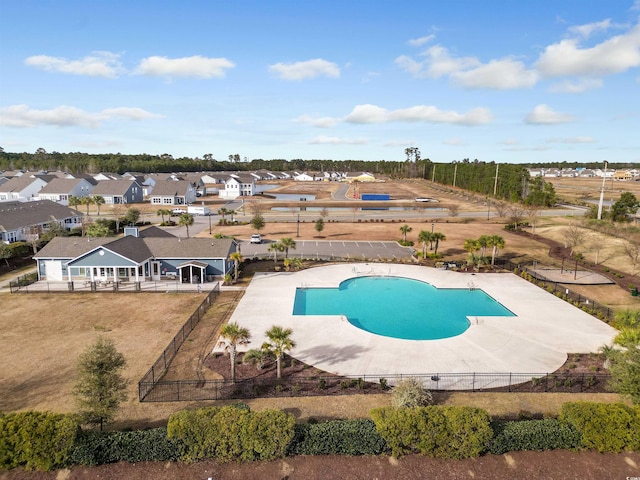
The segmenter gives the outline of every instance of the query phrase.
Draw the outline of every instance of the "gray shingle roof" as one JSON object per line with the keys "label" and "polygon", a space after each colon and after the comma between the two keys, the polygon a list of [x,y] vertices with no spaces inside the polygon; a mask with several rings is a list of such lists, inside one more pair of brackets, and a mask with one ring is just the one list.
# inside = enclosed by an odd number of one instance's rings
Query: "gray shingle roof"
{"label": "gray shingle roof", "polygon": [[21,202],[13,201],[0,203],[0,230],[6,231],[15,230],[27,226],[36,225],[46,223],[53,221],[61,221],[68,218],[83,216],[83,214],[71,208],[61,205],[49,200],[42,200],[30,202]]}
{"label": "gray shingle roof", "polygon": [[151,196],[168,196],[172,197],[179,196],[186,196],[190,183],[184,180],[163,180],[156,182],[151,193]]}
{"label": "gray shingle roof", "polygon": [[74,179],[58,178],[54,178],[46,185],[40,190],[39,194],[66,194],[72,191],[83,179]]}
{"label": "gray shingle roof", "polygon": [[132,184],[137,182],[134,180],[106,180],[102,181],[99,181],[95,187],[92,193],[94,195],[124,195],[130,189]]}
{"label": "gray shingle roof", "polygon": [[18,192],[22,191],[28,187],[34,182],[40,180],[44,182],[44,180],[36,178],[26,176],[14,177],[9,180],[5,183],[0,186],[0,192]]}

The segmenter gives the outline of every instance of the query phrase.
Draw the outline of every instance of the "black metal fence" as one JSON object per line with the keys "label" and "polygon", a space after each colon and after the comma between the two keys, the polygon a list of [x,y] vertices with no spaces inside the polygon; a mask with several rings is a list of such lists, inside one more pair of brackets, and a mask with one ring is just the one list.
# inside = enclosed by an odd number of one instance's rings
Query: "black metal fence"
{"label": "black metal fence", "polygon": [[98,292],[102,293],[117,292],[145,292],[168,293],[172,292],[189,293],[200,292],[210,289],[211,283],[200,284],[182,283],[178,281],[108,281],[93,281],[87,280],[65,281],[39,281],[35,272],[34,277],[26,276],[11,281],[9,285],[11,293],[87,293]]}
{"label": "black metal fence", "polygon": [[419,380],[429,391],[506,392],[561,392],[565,393],[600,392],[608,391],[607,383],[610,377],[606,374],[568,373],[540,374],[522,373],[439,373],[433,374],[398,375],[326,376],[270,378],[258,377],[240,380],[234,383],[228,380],[195,380],[157,381],[153,384],[149,381],[141,381],[139,385],[140,393],[140,401],[152,402],[203,401],[209,400],[248,399],[259,397],[283,397],[333,395],[360,393],[380,393],[403,379],[413,378]]}
{"label": "black metal fence", "polygon": [[16,279],[9,282],[10,293],[13,293],[18,291],[22,288],[32,284],[38,281],[38,276],[37,272],[32,272],[27,274],[16,277]]}
{"label": "black metal fence", "polygon": [[515,264],[511,262],[505,262],[499,265],[503,268],[508,269],[518,274],[526,280],[542,288],[594,316],[602,320],[608,320],[612,318],[614,313],[610,308],[598,302],[578,293],[573,291],[560,283],[543,278],[536,270],[528,268],[522,264]]}
{"label": "black metal fence", "polygon": [[167,371],[169,366],[175,357],[178,350],[218,296],[220,291],[218,284],[214,289],[210,291],[206,297],[180,329],[148,371],[139,382],[139,397],[140,401],[144,401],[148,394],[154,390],[156,385]]}

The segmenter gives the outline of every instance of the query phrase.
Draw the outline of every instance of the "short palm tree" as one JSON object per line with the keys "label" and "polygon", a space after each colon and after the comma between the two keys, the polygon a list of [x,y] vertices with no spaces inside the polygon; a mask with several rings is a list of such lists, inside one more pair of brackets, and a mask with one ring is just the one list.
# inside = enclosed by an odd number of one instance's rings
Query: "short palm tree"
{"label": "short palm tree", "polygon": [[178,223],[178,225],[187,227],[186,228],[187,238],[189,238],[189,226],[193,225],[194,223],[194,216],[188,213],[184,213],[179,216]]}
{"label": "short palm tree", "polygon": [[235,383],[235,370],[237,351],[237,347],[240,345],[244,345],[248,344],[251,335],[248,329],[244,327],[240,327],[237,323],[233,322],[223,326],[220,331],[220,336],[221,340],[219,341],[218,346],[222,346],[230,355],[231,377],[232,382]]}
{"label": "short palm tree", "polygon": [[264,342],[260,349],[252,349],[246,352],[242,359],[243,363],[250,363],[256,366],[257,370],[262,370],[267,362],[274,358],[273,353],[271,352],[269,344]]}
{"label": "short palm tree", "polygon": [[435,243],[434,250],[434,254],[437,255],[438,246],[440,241],[445,241],[447,236],[440,232],[434,232],[432,235],[432,239]]}
{"label": "short palm tree", "polygon": [[463,246],[463,249],[469,253],[468,257],[467,264],[471,266],[475,263],[476,258],[474,252],[480,249],[477,239],[465,239]]}
{"label": "short palm tree", "polygon": [[269,350],[275,355],[277,368],[277,378],[281,378],[281,361],[285,353],[295,347],[296,345],[295,341],[290,338],[293,332],[291,328],[285,328],[273,325],[267,332],[265,332],[268,339]]}
{"label": "short palm tree", "polygon": [[286,238],[281,238],[279,243],[281,244],[284,250],[285,254],[285,258],[288,258],[288,254],[290,249],[296,250],[296,241],[289,237],[284,237]]}
{"label": "short palm tree", "polygon": [[431,242],[431,239],[432,235],[430,231],[427,231],[423,230],[419,232],[418,239],[423,245],[423,258],[426,258],[427,242]]}
{"label": "short palm tree", "polygon": [[237,282],[238,279],[239,271],[239,264],[242,260],[242,256],[241,252],[237,251],[230,254],[229,259],[233,261],[234,263],[234,278]]}
{"label": "short palm tree", "polygon": [[486,250],[489,245],[490,247],[489,242],[490,236],[486,235],[482,235],[477,239],[477,243],[480,248],[480,256],[485,258],[486,254]]}
{"label": "short palm tree", "polygon": [[156,213],[159,216],[161,216],[162,222],[163,225],[165,222],[165,216],[171,216],[172,211],[168,209],[160,208],[162,209],[158,209]]}
{"label": "short palm tree", "polygon": [[80,197],[72,195],[68,197],[68,203],[69,207],[74,208],[75,208],[82,203]]}
{"label": "short palm tree", "polygon": [[412,231],[412,227],[406,224],[402,226],[401,225],[400,230],[403,235],[403,242],[406,243],[407,239],[407,233],[411,232]]}
{"label": "short palm tree", "polygon": [[85,196],[80,198],[80,202],[81,204],[86,206],[86,211],[87,217],[89,214],[89,209],[90,205],[94,203],[94,201],[92,197],[88,196]]}
{"label": "short palm tree", "polygon": [[278,252],[283,252],[284,250],[284,246],[279,242],[275,242],[271,244],[270,244],[268,248],[268,251],[273,251],[274,253],[274,263],[278,264],[277,263],[277,256]]}
{"label": "short palm tree", "polygon": [[487,245],[492,247],[492,253],[491,266],[494,266],[495,260],[497,253],[498,249],[505,247],[505,242],[504,238],[498,235],[491,235],[488,240]]}
{"label": "short palm tree", "polygon": [[225,217],[228,212],[226,208],[220,208],[216,213],[222,217],[220,223],[224,225],[225,223]]}
{"label": "short palm tree", "polygon": [[100,215],[100,207],[105,204],[105,200],[103,196],[99,195],[94,195],[92,198],[94,204],[96,205],[97,209],[97,214]]}

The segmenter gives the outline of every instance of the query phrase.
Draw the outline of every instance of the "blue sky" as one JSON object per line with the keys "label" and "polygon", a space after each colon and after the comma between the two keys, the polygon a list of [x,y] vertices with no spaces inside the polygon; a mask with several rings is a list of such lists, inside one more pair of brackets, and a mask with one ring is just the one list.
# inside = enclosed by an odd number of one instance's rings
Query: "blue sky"
{"label": "blue sky", "polygon": [[51,152],[142,153],[225,159],[232,153],[243,158],[405,160],[404,148],[418,146],[423,157],[440,163],[467,158],[510,163],[565,161],[640,162],[640,0],[438,1],[331,1],[198,1],[0,0],[3,30],[0,42],[0,146],[10,152],[35,152],[39,147]]}

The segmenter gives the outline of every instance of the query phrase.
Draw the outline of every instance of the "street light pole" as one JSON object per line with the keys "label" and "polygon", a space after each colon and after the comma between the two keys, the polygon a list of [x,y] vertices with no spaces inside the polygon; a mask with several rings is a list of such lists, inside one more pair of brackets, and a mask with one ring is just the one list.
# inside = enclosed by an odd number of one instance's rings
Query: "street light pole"
{"label": "street light pole", "polygon": [[299,230],[300,220],[300,216],[298,212],[297,219],[297,226],[296,237],[299,238]]}
{"label": "street light pole", "polygon": [[600,195],[597,214],[597,219],[600,220],[602,219],[603,206],[606,175],[607,165],[607,161],[605,161],[604,164],[603,180]]}
{"label": "street light pole", "polygon": [[208,215],[209,225],[209,233],[211,236],[212,232],[211,215],[211,213],[210,211]]}

